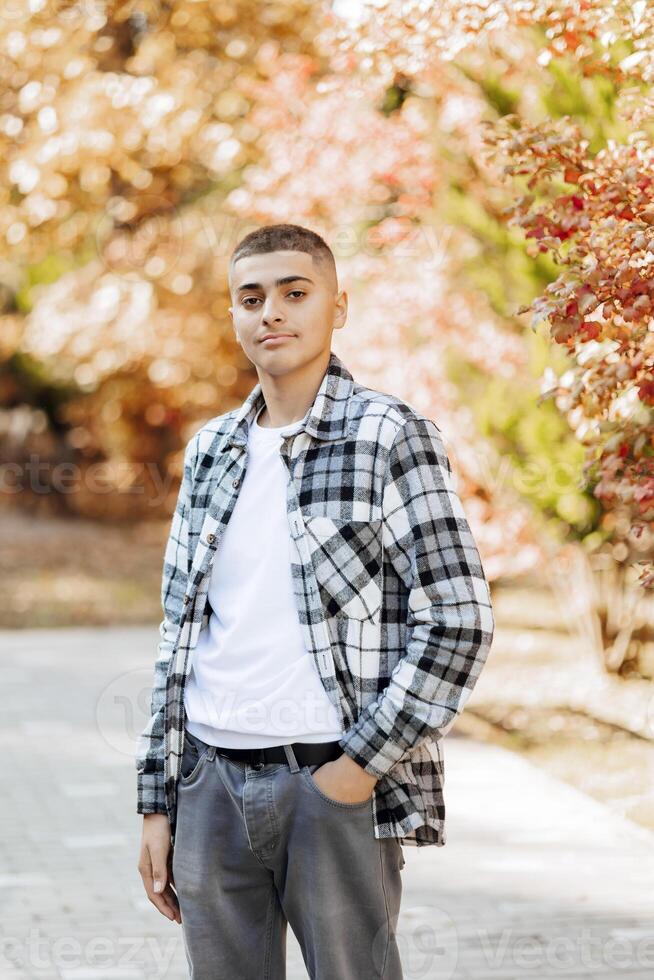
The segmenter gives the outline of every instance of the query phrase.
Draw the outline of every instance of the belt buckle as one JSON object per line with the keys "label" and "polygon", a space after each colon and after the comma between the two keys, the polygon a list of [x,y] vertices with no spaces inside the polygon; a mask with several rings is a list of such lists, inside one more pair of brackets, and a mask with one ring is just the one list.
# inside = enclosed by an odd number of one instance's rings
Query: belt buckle
{"label": "belt buckle", "polygon": [[261,747],[258,749],[252,749],[251,754],[250,763],[255,770],[259,770],[263,768],[265,764],[264,751]]}

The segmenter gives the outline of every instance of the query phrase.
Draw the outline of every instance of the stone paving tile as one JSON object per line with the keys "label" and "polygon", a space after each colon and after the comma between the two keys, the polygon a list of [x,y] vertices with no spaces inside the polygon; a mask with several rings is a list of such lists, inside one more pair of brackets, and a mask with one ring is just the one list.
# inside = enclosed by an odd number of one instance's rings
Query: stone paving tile
{"label": "stone paving tile", "polygon": [[[0,980],[188,980],[181,928],[160,916],[144,895],[137,867],[142,819],[135,811],[134,739],[143,726],[157,633],[155,628],[0,631],[0,677],[4,684],[0,744],[6,763],[0,832]],[[406,980],[650,980],[654,974],[654,835],[611,812],[608,808],[502,749],[452,734],[445,742],[447,828],[446,847],[405,848],[404,891],[398,934]],[[297,941],[288,930],[288,980],[308,980]]]}

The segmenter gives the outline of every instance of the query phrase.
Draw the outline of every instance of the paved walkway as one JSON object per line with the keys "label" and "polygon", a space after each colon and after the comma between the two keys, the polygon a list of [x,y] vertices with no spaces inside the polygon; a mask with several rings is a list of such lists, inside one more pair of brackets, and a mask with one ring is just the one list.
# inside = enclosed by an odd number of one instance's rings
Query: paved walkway
{"label": "paved walkway", "polygon": [[[146,898],[136,869],[142,819],[135,811],[134,737],[144,724],[157,629],[147,628],[0,632],[1,743],[3,760],[0,854],[0,979],[79,980],[187,980],[181,928],[160,916]],[[405,848],[404,891],[399,931],[406,980],[557,980],[573,978],[651,980],[654,971],[654,835],[506,751],[451,734],[445,746],[448,843],[443,848]],[[307,980],[297,942],[290,935],[288,980]]]}

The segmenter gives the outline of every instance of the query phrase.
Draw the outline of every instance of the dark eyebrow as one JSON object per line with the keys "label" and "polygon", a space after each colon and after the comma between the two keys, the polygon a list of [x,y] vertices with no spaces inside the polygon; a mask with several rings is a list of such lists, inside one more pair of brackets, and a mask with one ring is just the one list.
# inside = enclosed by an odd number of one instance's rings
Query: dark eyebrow
{"label": "dark eyebrow", "polygon": [[[291,275],[275,280],[275,286],[281,286],[296,281],[305,281],[314,284],[310,278],[304,276],[294,275]],[[260,283],[246,283],[237,288],[238,293],[249,290],[262,290],[263,288]]]}

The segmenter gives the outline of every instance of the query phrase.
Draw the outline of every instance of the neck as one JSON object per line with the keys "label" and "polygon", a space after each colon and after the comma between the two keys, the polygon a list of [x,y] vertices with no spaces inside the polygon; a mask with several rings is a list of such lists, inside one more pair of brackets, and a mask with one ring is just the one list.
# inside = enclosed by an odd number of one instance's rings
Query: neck
{"label": "neck", "polygon": [[263,396],[265,405],[258,418],[258,424],[263,427],[275,428],[290,424],[303,418],[314,401],[327,369],[331,351],[321,352],[318,357],[294,371],[278,376],[258,371]]}

